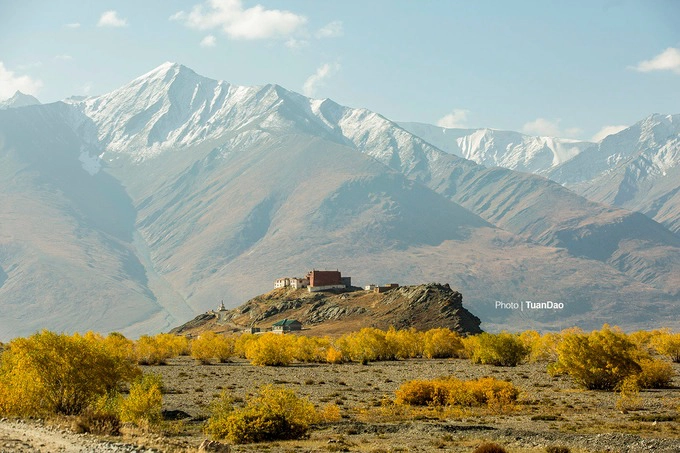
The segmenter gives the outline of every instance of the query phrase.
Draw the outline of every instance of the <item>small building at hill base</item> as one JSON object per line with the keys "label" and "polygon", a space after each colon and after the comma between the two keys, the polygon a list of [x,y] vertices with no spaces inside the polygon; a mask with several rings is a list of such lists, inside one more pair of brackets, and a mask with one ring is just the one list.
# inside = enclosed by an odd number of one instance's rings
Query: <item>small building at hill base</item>
{"label": "small building at hill base", "polygon": [[277,322],[272,325],[272,332],[276,333],[280,333],[292,331],[298,331],[302,330],[302,324],[298,320],[292,319],[284,319]]}

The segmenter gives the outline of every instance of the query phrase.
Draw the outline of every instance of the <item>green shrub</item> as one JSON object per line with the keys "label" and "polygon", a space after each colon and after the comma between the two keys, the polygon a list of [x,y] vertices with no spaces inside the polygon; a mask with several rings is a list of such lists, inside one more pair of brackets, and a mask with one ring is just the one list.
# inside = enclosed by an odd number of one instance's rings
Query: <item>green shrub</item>
{"label": "green shrub", "polygon": [[233,399],[225,392],[211,407],[211,416],[206,426],[206,433],[218,440],[227,439],[231,442],[237,444],[250,443],[275,440],[298,439],[306,434],[310,424],[317,420],[317,415],[313,405],[305,399],[297,397],[294,391],[282,387],[264,386],[259,389],[257,395],[247,401],[244,409],[237,409],[233,407]]}
{"label": "green shrub", "polygon": [[472,343],[471,360],[475,363],[489,364],[499,366],[515,366],[522,362],[529,354],[529,349],[518,336],[507,332],[503,332],[496,334],[490,334],[485,332],[474,337],[476,341]]}
{"label": "green shrub", "polygon": [[11,341],[0,358],[0,414],[4,416],[41,416],[51,414],[78,415],[100,398],[116,391],[120,384],[128,382],[141,373],[132,361],[120,354],[116,354],[96,335],[66,335],[43,331],[26,338],[18,338]]}

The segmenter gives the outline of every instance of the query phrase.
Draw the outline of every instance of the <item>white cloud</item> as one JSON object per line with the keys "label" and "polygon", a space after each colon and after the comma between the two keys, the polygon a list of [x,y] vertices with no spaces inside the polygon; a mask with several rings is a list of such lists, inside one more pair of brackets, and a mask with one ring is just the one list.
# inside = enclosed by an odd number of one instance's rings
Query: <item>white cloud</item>
{"label": "white cloud", "polygon": [[326,80],[333,75],[340,69],[340,65],[338,63],[332,64],[326,63],[317,68],[315,73],[308,78],[303,85],[303,93],[309,97],[314,96],[317,90],[321,86],[323,86]]}
{"label": "white cloud", "polygon": [[73,58],[71,55],[65,54],[59,54],[61,55],[56,55],[54,58],[54,60],[59,61],[64,61],[64,62],[73,60]]}
{"label": "white cloud", "polygon": [[201,40],[200,45],[202,47],[215,47],[216,45],[216,39],[214,35],[207,35]]}
{"label": "white cloud", "polygon": [[440,127],[449,128],[466,128],[467,115],[469,114],[469,111],[464,109],[454,109],[452,112],[439,119],[436,124]]}
{"label": "white cloud", "polygon": [[309,45],[309,41],[302,39],[297,39],[292,37],[285,41],[285,46],[291,49],[300,49],[308,46]]}
{"label": "white cloud", "polygon": [[89,81],[87,82],[79,88],[80,92],[81,92],[86,95],[88,95],[91,93],[93,86],[92,82]]}
{"label": "white cloud", "polygon": [[609,126],[605,126],[592,137],[590,141],[597,142],[602,140],[606,137],[617,133],[623,130],[628,128],[628,126],[622,125],[613,125]]}
{"label": "white cloud", "polygon": [[632,69],[634,69],[640,72],[665,71],[671,71],[677,74],[680,74],[680,49],[669,47],[661,53],[650,60],[646,60],[639,63]]}
{"label": "white cloud", "polygon": [[99,27],[127,27],[128,25],[127,19],[121,18],[118,15],[117,11],[113,10],[109,10],[102,14],[97,25]]}
{"label": "white cloud", "polygon": [[342,21],[333,21],[323,27],[316,32],[315,36],[320,39],[323,38],[331,38],[340,37],[344,35],[343,29],[343,25]]}
{"label": "white cloud", "polygon": [[71,23],[65,24],[65,27],[68,28],[75,29],[80,28],[81,24],[76,22],[75,23]]}
{"label": "white cloud", "polygon": [[169,20],[181,21],[188,27],[200,30],[220,29],[228,36],[233,39],[243,39],[248,40],[265,39],[290,36],[307,21],[306,17],[285,10],[267,9],[260,5],[245,9],[241,0],[208,0],[203,4],[195,5],[189,13],[181,11],[172,15]]}
{"label": "white cloud", "polygon": [[36,95],[43,85],[41,81],[32,79],[31,77],[26,75],[20,76],[5,68],[4,63],[0,60],[0,99],[6,99],[12,97],[16,91],[20,91],[26,94]]}

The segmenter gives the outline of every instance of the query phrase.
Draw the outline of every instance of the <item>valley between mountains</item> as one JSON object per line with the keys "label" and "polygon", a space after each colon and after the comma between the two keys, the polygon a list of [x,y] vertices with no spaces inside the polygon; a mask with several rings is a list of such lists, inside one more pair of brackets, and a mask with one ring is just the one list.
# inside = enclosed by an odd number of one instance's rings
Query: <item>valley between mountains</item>
{"label": "valley between mountains", "polygon": [[[272,289],[274,278],[319,269],[340,269],[358,284],[398,282],[404,286],[439,281],[462,293],[464,307],[481,319],[484,330],[558,329],[576,325],[591,329],[608,322],[632,329],[680,326],[680,255],[678,179],[674,178],[680,161],[677,115],[655,115],[599,143],[575,142],[492,131],[437,130],[430,126],[397,123],[372,111],[305,97],[276,85],[245,87],[208,79],[179,64],[166,63],[108,94],[41,105],[19,96],[20,104],[0,106],[0,311],[0,341],[45,328],[62,331],[119,331],[132,336],[169,329],[217,306],[222,299],[231,308]],[[525,311],[496,309],[496,301],[512,301],[563,302],[564,309]]]}

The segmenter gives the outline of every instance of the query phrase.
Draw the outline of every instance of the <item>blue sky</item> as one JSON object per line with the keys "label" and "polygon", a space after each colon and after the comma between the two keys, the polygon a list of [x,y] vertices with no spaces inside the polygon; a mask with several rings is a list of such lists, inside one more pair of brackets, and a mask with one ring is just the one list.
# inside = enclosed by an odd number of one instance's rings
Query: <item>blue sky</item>
{"label": "blue sky", "polygon": [[182,1],[0,0],[0,98],[10,97],[16,88],[35,95],[43,102],[53,102],[77,93],[93,95],[109,92],[166,61],[180,62],[202,75],[240,85],[278,84],[313,97],[329,97],[344,105],[369,108],[395,120],[424,122],[459,127],[484,127],[584,139],[631,124],[652,113],[680,113],[680,2],[673,0],[540,1],[372,0],[355,1],[289,0],[190,0]]}

